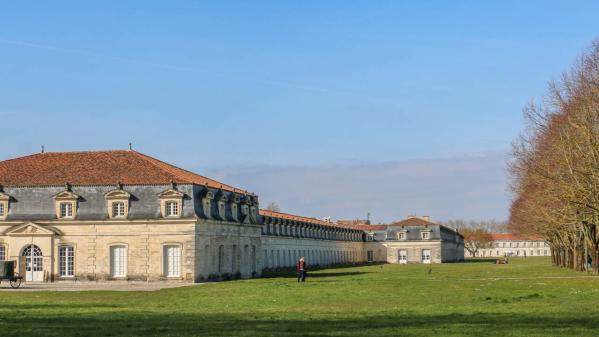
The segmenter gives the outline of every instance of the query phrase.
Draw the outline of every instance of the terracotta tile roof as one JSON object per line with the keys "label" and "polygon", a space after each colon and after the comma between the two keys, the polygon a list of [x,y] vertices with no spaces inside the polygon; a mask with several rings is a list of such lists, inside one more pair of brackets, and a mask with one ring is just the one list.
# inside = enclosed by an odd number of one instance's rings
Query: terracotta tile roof
{"label": "terracotta tile roof", "polygon": [[368,220],[356,219],[354,220],[337,220],[336,223],[341,225],[351,227],[365,225],[370,225],[370,221]]}
{"label": "terracotta tile roof", "polygon": [[322,225],[332,225],[332,223],[323,221],[318,219],[294,215],[285,213],[266,210],[260,209],[258,213],[262,216],[266,216],[276,218],[287,219],[285,220],[299,221],[317,224]]}
{"label": "terracotta tile roof", "polygon": [[171,183],[205,185],[215,188],[242,193],[244,191],[166,163],[159,160],[132,150],[116,150],[114,151],[58,152],[41,153],[0,162],[0,184],[4,186],[55,186],[68,184],[75,185],[115,185],[119,182],[124,185],[165,184]]}
{"label": "terracotta tile roof", "polygon": [[430,221],[417,217],[410,217],[403,220],[396,222],[393,223],[389,226],[409,226],[428,225],[440,225],[436,223],[431,221]]}
{"label": "terracotta tile roof", "polygon": [[542,237],[534,235],[521,235],[509,233],[492,233],[491,235],[493,240],[496,241],[545,241]]}
{"label": "terracotta tile roof", "polygon": [[295,221],[300,221],[315,224],[326,226],[342,228],[351,229],[356,229],[352,227],[343,226],[333,222],[327,222],[319,219],[300,216],[285,213],[266,210],[260,209],[258,213],[262,216],[265,216],[290,220]]}
{"label": "terracotta tile roof", "polygon": [[408,217],[408,218],[389,224],[366,225],[362,225],[354,227],[365,231],[380,230],[385,230],[389,227],[406,226],[416,226],[435,225],[444,227],[449,229],[453,231],[457,231],[450,227],[437,223],[417,217]]}
{"label": "terracotta tile roof", "polygon": [[359,229],[364,231],[381,230],[386,230],[389,225],[379,224],[375,225],[358,225],[354,227],[351,228],[354,228]]}

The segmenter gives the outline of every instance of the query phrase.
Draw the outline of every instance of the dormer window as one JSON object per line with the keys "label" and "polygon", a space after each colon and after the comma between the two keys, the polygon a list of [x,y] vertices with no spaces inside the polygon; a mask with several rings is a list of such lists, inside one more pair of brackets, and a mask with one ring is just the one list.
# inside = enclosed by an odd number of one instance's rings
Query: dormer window
{"label": "dormer window", "polygon": [[121,184],[116,189],[109,192],[104,195],[107,201],[107,211],[109,218],[116,219],[124,219],[128,217],[129,209],[129,204],[131,196],[127,191],[123,190]]}
{"label": "dormer window", "polygon": [[112,217],[115,218],[121,218],[125,217],[126,213],[125,212],[125,203],[123,202],[113,202],[112,205]]}
{"label": "dormer window", "polygon": [[207,186],[202,199],[202,204],[203,210],[205,217],[209,219],[212,218],[211,210],[212,202],[211,202],[214,198],[214,193],[207,189],[209,188]]}
{"label": "dormer window", "polygon": [[219,190],[217,197],[217,203],[218,211],[220,219],[225,220],[226,220],[226,208],[225,206],[228,199],[227,195],[221,190]]}
{"label": "dormer window", "polygon": [[251,206],[250,209],[250,217],[251,223],[257,223],[256,215],[257,213],[257,207],[255,206]]}
{"label": "dormer window", "polygon": [[220,217],[223,218],[225,217],[225,203],[223,201],[219,201],[218,203],[219,213]]}
{"label": "dormer window", "polygon": [[10,197],[10,196],[4,193],[0,186],[0,220],[5,220],[7,216],[8,212]]}
{"label": "dormer window", "polygon": [[232,216],[234,220],[238,220],[238,205],[235,203],[231,203],[231,210]]}
{"label": "dormer window", "polygon": [[61,202],[60,205],[60,218],[72,218],[73,216],[73,203],[69,202]]}
{"label": "dormer window", "polygon": [[79,198],[80,197],[70,191],[70,187],[68,184],[66,190],[54,196],[55,204],[55,209],[57,218],[62,219],[75,219],[77,210],[77,203]]}
{"label": "dormer window", "polygon": [[400,231],[398,234],[398,240],[405,240],[406,238],[406,232],[404,231]]}
{"label": "dormer window", "polygon": [[248,205],[244,203],[241,207],[242,218],[242,222],[245,223],[249,223],[249,207]]}
{"label": "dormer window", "polygon": [[429,240],[430,238],[430,231],[423,231],[422,233],[421,231],[421,236],[422,240]]}
{"label": "dormer window", "polygon": [[165,216],[168,217],[174,217],[179,216],[179,206],[177,201],[169,201],[165,202]]}
{"label": "dormer window", "polygon": [[172,188],[163,192],[159,194],[160,204],[161,213],[162,217],[167,217],[171,218],[176,217],[181,217],[183,204],[183,200],[184,194],[174,189],[174,185]]}

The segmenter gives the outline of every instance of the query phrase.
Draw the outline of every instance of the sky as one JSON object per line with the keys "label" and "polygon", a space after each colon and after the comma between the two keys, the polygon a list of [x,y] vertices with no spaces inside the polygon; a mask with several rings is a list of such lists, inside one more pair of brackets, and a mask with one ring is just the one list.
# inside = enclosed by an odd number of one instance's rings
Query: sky
{"label": "sky", "polygon": [[275,201],[283,211],[314,217],[363,218],[371,212],[373,222],[389,222],[411,214],[429,215],[434,219],[507,219],[510,198],[507,168],[511,143],[523,128],[522,107],[533,99],[541,99],[549,81],[558,78],[599,35],[599,1],[497,1],[214,1],[104,1],[0,2],[0,119],[2,124],[0,160],[36,153],[44,145],[47,151],[126,149],[130,141],[136,150],[258,194],[262,206]]}

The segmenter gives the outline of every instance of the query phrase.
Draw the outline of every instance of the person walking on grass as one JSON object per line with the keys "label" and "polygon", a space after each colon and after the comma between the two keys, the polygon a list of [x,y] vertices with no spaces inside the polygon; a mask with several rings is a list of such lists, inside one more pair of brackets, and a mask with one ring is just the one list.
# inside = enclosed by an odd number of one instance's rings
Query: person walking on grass
{"label": "person walking on grass", "polygon": [[587,257],[587,271],[592,271],[592,258],[590,254],[588,254]]}
{"label": "person walking on grass", "polygon": [[306,274],[307,276],[306,271],[307,265],[305,260],[304,257],[301,257],[298,261],[296,265],[298,274],[298,282],[305,282]]}

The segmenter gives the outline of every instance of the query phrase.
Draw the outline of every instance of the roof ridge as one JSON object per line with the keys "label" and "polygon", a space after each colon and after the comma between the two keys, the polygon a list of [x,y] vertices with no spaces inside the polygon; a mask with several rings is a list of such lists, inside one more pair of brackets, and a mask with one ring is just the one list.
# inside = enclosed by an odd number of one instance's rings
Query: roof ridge
{"label": "roof ridge", "polygon": [[169,175],[176,176],[174,177],[183,180],[188,182],[186,183],[193,183],[182,177],[181,177],[174,172],[169,172],[155,162],[156,161],[157,161],[163,164],[172,166],[176,168],[180,169],[179,167],[172,165],[168,164],[150,156],[140,153],[134,150],[130,150],[131,152],[150,164],[164,172]]}
{"label": "roof ridge", "polygon": [[268,212],[280,215],[284,217],[285,216],[293,218],[298,218],[301,220],[306,221],[310,221],[318,223],[318,224],[337,228],[352,229],[356,229],[349,226],[344,225],[334,222],[328,222],[321,219],[310,217],[281,212],[279,211],[273,211],[265,209],[260,209],[259,212]]}
{"label": "roof ridge", "polygon": [[42,155],[45,153],[34,153],[32,154],[19,157],[11,158],[3,160],[0,160],[0,163],[3,163],[18,160],[25,158],[35,157],[36,156]]}
{"label": "roof ridge", "polygon": [[[160,167],[163,165],[171,167],[189,174],[191,174],[206,180],[211,181],[233,191],[237,191],[241,192],[243,191],[227,184],[221,182],[207,177],[172,164],[165,162],[161,160],[134,150],[129,150],[133,153],[145,160],[149,162],[156,167],[164,171],[164,167]],[[177,172],[166,172],[171,174],[180,179],[188,181],[188,183],[194,183]]]}
{"label": "roof ridge", "polygon": [[63,184],[65,180],[77,185],[112,185],[114,180],[121,180],[121,184],[168,184],[172,183],[187,184],[198,186],[207,186],[213,189],[222,189],[228,192],[254,196],[254,194],[210,178],[131,149],[124,150],[105,150],[83,151],[53,152],[36,153],[0,161],[0,179],[3,185],[36,186],[58,185]]}
{"label": "roof ridge", "polygon": [[38,154],[69,154],[90,153],[101,153],[122,152],[134,152],[136,151],[125,149],[114,149],[110,150],[90,150],[70,151],[46,151]]}

